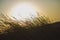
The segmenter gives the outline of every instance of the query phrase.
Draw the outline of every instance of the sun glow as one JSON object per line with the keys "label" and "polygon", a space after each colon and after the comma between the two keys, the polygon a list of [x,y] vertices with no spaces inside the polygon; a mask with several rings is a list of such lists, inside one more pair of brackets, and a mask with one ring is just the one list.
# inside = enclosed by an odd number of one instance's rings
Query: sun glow
{"label": "sun glow", "polygon": [[11,12],[10,16],[14,21],[15,19],[19,21],[20,20],[27,21],[27,19],[32,20],[31,18],[35,19],[33,18],[37,17],[37,15],[36,11],[33,6],[28,4],[29,3],[25,4],[27,3],[22,3],[24,4],[20,4],[15,6],[11,9]]}

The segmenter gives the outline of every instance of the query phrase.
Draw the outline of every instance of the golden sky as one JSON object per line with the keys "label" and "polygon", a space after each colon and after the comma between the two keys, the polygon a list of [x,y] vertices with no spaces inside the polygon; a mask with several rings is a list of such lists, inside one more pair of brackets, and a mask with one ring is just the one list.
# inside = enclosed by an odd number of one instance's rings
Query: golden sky
{"label": "golden sky", "polygon": [[7,13],[8,14],[9,13],[12,6],[17,4],[18,3],[26,2],[29,3],[33,4],[33,6],[35,6],[38,12],[41,13],[42,16],[43,14],[49,16],[50,19],[55,20],[52,22],[60,21],[60,0],[0,0],[0,13],[2,13],[6,14]]}

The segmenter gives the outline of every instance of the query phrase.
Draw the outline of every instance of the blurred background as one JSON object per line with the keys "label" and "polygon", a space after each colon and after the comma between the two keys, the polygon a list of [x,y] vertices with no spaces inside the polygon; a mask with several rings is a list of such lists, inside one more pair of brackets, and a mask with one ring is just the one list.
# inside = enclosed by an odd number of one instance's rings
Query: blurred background
{"label": "blurred background", "polygon": [[[59,40],[60,38],[60,0],[0,0],[0,40],[46,40],[44,39],[49,40]],[[30,8],[30,4],[31,4],[33,8]],[[22,7],[20,5],[21,3]],[[34,11],[33,9],[34,7]],[[25,3],[27,4],[24,4]]]}
{"label": "blurred background", "polygon": [[39,11],[40,15],[44,15],[48,17],[49,17],[49,19],[53,22],[55,22],[60,21],[60,0],[0,0],[0,17],[1,19],[3,16],[1,13],[3,13],[6,17],[6,14],[9,14],[11,10],[11,7],[12,9],[13,5],[16,5],[18,3],[23,3],[24,2],[33,4],[33,6],[35,6],[38,13]]}

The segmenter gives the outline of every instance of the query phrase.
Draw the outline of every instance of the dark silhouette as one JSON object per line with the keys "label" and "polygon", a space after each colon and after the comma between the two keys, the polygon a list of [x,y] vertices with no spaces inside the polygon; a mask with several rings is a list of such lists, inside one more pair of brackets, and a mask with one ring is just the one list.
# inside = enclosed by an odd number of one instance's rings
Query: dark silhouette
{"label": "dark silhouette", "polygon": [[[23,21],[18,22],[15,17],[15,20],[17,21],[14,21],[7,16],[9,19],[8,21],[6,17],[4,20],[5,15],[2,20],[1,18],[0,21],[0,40],[60,40],[60,22],[52,23],[51,23],[50,19],[44,16],[39,17],[34,19],[31,17],[33,21],[34,22],[28,21],[24,22]],[[21,25],[18,23],[23,22],[25,24],[29,25],[25,27],[20,27],[23,26],[23,24]],[[49,25],[49,23],[50,23],[50,24]]]}
{"label": "dark silhouette", "polygon": [[[39,26],[32,28],[27,29],[23,28],[18,28],[18,27],[13,29],[14,31],[13,32],[9,32],[5,34],[1,34],[0,36],[0,40],[60,40],[60,22],[55,22],[57,23],[48,24],[41,26]],[[16,26],[17,26],[17,25],[16,24]],[[8,31],[9,31],[9,30],[8,29]]]}

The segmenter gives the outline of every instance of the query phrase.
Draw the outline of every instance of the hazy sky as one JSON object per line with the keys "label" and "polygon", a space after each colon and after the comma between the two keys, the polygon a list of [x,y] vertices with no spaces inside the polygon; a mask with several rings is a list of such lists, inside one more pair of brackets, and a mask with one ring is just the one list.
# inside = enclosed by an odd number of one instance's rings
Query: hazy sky
{"label": "hazy sky", "polygon": [[49,19],[54,19],[54,23],[56,21],[60,21],[60,0],[0,0],[0,14],[1,12],[5,14],[8,13],[9,13],[10,9],[12,6],[13,5],[14,5],[19,2],[29,2],[33,4],[37,7],[39,14],[41,12],[45,15],[49,16],[51,18]]}

